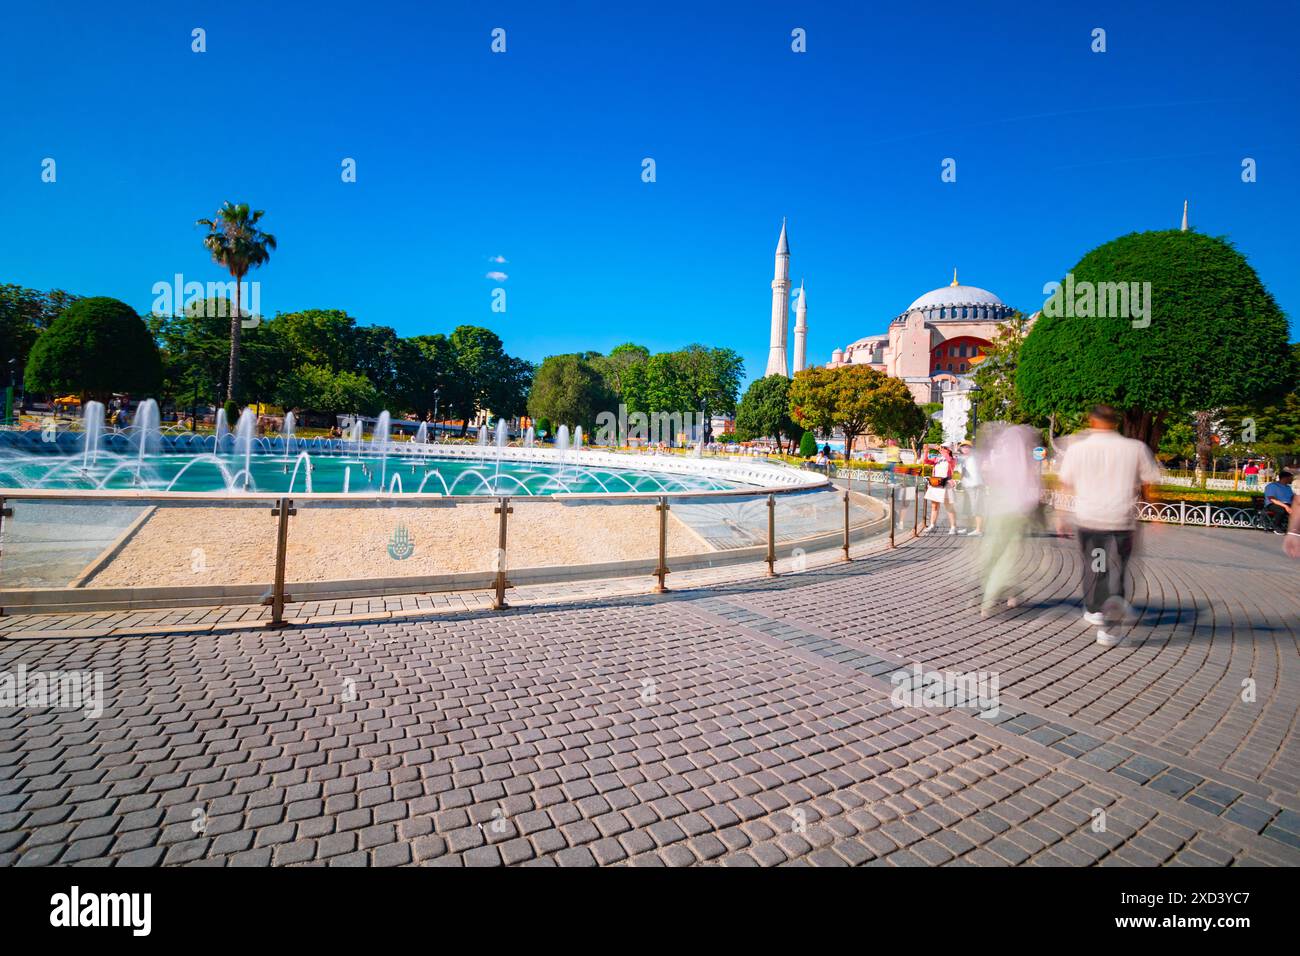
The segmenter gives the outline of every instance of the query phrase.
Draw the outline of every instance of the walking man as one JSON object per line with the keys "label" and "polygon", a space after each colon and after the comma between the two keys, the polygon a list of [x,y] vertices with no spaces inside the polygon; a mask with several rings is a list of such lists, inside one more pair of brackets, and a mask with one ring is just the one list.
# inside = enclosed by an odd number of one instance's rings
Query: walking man
{"label": "walking man", "polygon": [[1118,624],[1136,617],[1125,596],[1125,570],[1133,551],[1136,522],[1135,507],[1140,491],[1159,480],[1160,473],[1150,449],[1142,442],[1122,437],[1117,430],[1120,417],[1111,406],[1096,405],[1089,411],[1090,429],[1071,444],[1064,457],[1059,476],[1062,485],[1076,496],[1075,518],[1076,534],[1083,556],[1082,586],[1085,622],[1098,627],[1097,643],[1108,648],[1121,642]]}

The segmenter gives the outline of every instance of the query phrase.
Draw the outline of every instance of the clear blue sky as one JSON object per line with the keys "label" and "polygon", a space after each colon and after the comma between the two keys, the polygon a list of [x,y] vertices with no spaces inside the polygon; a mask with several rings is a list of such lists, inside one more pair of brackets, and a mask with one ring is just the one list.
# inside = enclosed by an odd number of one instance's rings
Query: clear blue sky
{"label": "clear blue sky", "polygon": [[[260,206],[281,247],[261,273],[263,312],[332,307],[410,335],[478,323],[498,330],[510,351],[529,358],[637,341],[659,351],[697,341],[737,348],[751,377],[761,373],[767,350],[772,256],[782,216],[789,216],[793,282],[808,281],[811,361],[884,325],[916,296],[959,276],[1028,311],[1042,304],[1042,284],[1058,278],[1090,247],[1127,231],[1176,227],[1186,197],[1193,227],[1237,242],[1294,322],[1300,314],[1300,117],[1295,4],[1184,3],[988,4],[748,3],[311,3],[257,2],[122,4],[48,2],[7,5],[0,71],[0,281],[118,297],[147,312],[153,284],[181,271],[190,280],[220,279],[192,222],[231,198]],[[490,312],[493,269],[507,273],[508,312]],[[1258,183],[1241,183],[1242,157],[1258,160]],[[507,29],[507,53],[489,52],[492,28]],[[358,183],[340,181],[342,158],[357,159]],[[1107,29],[1107,53],[1090,52],[1092,28]],[[206,29],[208,53],[191,53],[192,28]],[[790,51],[792,28],[807,30],[807,54]],[[57,160],[57,184],[40,182],[43,158]],[[957,159],[957,183],[940,182],[943,158]],[[642,158],[656,159],[658,182],[641,182]]]}

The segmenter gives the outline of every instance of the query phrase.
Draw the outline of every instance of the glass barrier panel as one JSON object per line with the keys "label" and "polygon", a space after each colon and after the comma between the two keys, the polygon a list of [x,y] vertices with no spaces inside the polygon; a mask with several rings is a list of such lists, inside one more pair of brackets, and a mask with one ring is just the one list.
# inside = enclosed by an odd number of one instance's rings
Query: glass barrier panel
{"label": "glass barrier panel", "polygon": [[[139,593],[126,597],[141,602],[155,596],[166,604],[177,603],[181,595],[167,593],[171,589],[186,589],[195,604],[220,603],[221,589],[245,586],[231,603],[241,603],[257,586],[269,587],[274,575],[276,520],[271,516],[272,501],[37,499],[6,498],[13,515],[5,520],[0,545],[0,591],[57,588],[88,592],[110,589],[130,589]],[[91,597],[68,594],[69,605],[82,604]],[[22,601],[0,595],[0,604],[21,606]]]}

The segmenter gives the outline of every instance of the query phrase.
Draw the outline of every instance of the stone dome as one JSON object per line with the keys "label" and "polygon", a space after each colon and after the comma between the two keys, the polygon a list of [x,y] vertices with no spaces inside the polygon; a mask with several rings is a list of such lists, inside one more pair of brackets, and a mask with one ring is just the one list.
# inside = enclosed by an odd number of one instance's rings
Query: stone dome
{"label": "stone dome", "polygon": [[996,306],[1005,305],[1000,298],[993,293],[981,288],[967,285],[949,285],[928,292],[916,299],[905,311],[922,310],[955,306],[985,305]]}

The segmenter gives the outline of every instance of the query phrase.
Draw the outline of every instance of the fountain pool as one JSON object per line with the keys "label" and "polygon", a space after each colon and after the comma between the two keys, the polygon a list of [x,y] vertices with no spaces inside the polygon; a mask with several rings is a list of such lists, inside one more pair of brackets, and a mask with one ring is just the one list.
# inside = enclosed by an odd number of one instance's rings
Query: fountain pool
{"label": "fountain pool", "polygon": [[[30,450],[0,447],[0,489],[123,490],[270,494],[289,493],[435,493],[445,495],[546,495],[570,493],[665,492],[709,491],[740,487],[740,483],[711,476],[585,463],[574,454],[563,460],[552,452],[553,461],[502,459],[493,446],[473,446],[473,456],[447,457],[409,445],[386,443],[388,451],[347,443],[294,440],[292,454],[284,452],[278,439],[270,443],[272,450],[256,453],[247,438],[233,442],[239,449],[219,452],[200,449],[149,454],[117,454],[107,450],[61,454],[34,447]],[[546,453],[540,450],[533,455],[540,460]]]}

